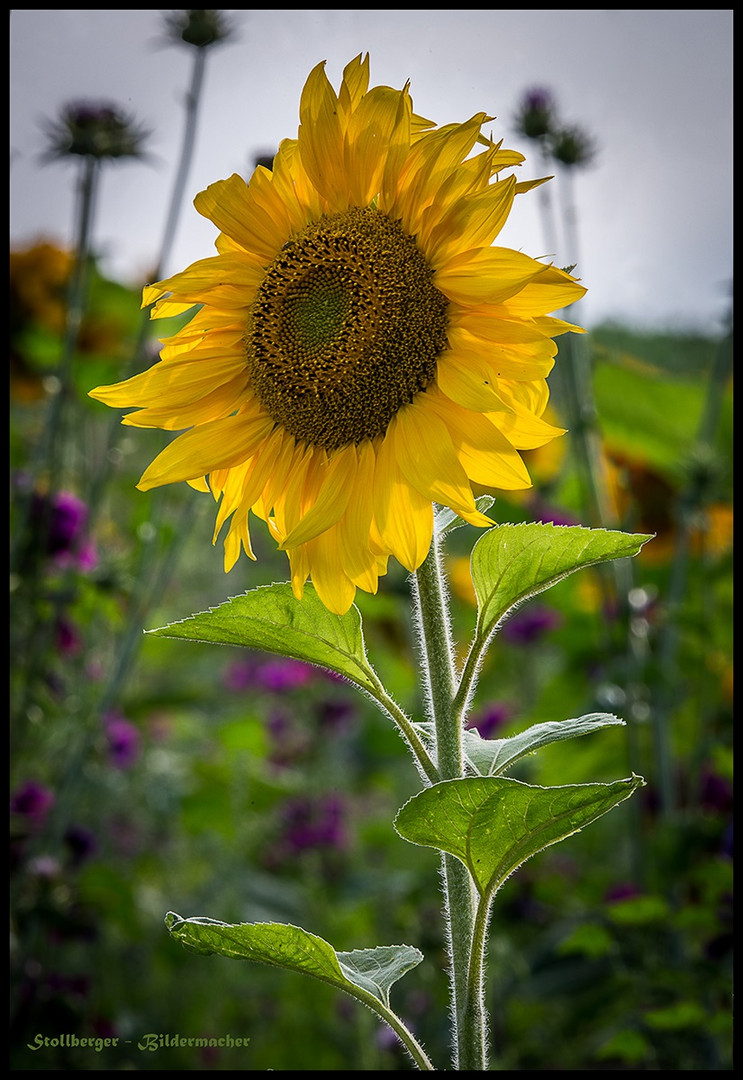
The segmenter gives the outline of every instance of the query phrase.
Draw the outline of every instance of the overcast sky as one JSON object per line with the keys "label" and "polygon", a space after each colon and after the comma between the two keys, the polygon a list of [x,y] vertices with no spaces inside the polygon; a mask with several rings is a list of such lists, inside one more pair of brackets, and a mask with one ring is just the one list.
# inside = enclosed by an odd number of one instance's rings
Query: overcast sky
{"label": "overcast sky", "polygon": [[[188,193],[168,273],[214,253],[215,228],[191,207],[191,198],[208,184],[236,172],[249,175],[256,155],[273,151],[281,139],[297,135],[299,93],[310,69],[322,59],[336,89],[345,63],[363,51],[371,54],[371,83],[401,87],[409,78],[415,110],[439,124],[463,120],[482,110],[494,116],[492,135],[528,155],[518,178],[545,175],[534,145],[516,133],[513,118],[524,91],[538,86],[552,91],[564,123],[580,125],[599,145],[594,165],[576,173],[574,185],[579,237],[575,253],[561,229],[554,254],[558,266],[580,259],[576,271],[589,289],[580,316],[589,327],[610,319],[648,328],[720,330],[729,309],[732,267],[732,10],[277,10],[227,11],[237,31],[233,40],[210,51]],[[15,10],[11,13],[11,240],[18,247],[42,237],[69,245],[73,232],[74,166],[70,163],[41,164],[44,123],[70,101],[114,102],[152,132],[147,144],[152,159],[107,166],[95,218],[95,244],[107,273],[124,283],[137,281],[157,259],[183,128],[183,97],[190,80],[192,50],[163,42],[163,17],[165,10]],[[548,254],[537,192],[519,198],[499,242],[537,256]],[[558,176],[551,186],[556,210],[563,190]]]}

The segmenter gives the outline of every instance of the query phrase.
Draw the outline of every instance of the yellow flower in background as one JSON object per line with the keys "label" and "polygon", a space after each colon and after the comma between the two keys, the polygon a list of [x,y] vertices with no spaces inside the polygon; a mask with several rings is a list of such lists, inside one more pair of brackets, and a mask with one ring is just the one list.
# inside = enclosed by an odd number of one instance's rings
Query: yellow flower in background
{"label": "yellow flower in background", "polygon": [[368,56],[348,63],[337,95],[320,64],[312,70],[301,95],[298,137],[281,143],[271,170],[259,166],[248,183],[236,175],[212,185],[195,198],[196,209],[218,226],[217,253],[143,292],[155,318],[177,315],[201,305],[185,328],[164,341],[159,364],[126,382],[92,391],[92,396],[114,407],[137,407],[124,424],[184,431],[157,456],[138,484],[144,490],[180,480],[213,494],[219,504],[214,540],[228,520],[224,570],[231,570],[243,549],[252,557],[248,514],[262,518],[289,559],[294,593],[300,598],[308,576],[330,611],[348,611],[357,587],[374,593],[391,555],[413,572],[429,553],[435,503],[444,504],[478,527],[492,524],[475,506],[472,483],[513,491],[531,484],[519,451],[540,447],[563,432],[542,419],[548,398],[546,378],[555,360],[554,336],[577,328],[548,314],[579,299],[586,292],[569,274],[514,250],[493,246],[517,195],[541,183],[499,176],[524,158],[481,134],[487,114],[438,128],[414,113],[408,88],[369,87]]}

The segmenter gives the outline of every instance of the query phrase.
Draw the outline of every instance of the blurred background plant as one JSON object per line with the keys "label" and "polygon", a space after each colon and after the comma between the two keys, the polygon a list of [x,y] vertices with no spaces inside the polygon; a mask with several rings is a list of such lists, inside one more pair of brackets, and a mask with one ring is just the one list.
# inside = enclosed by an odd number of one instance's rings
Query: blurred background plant
{"label": "blurred background plant", "polygon": [[[243,562],[225,579],[220,552],[209,548],[208,500],[185,487],[143,495],[133,486],[153,453],[153,436],[133,439],[86,395],[90,388],[152,363],[157,351],[137,290],[101,276],[96,257],[94,199],[105,168],[146,165],[143,130],[110,102],[67,106],[46,136],[53,161],[77,163],[78,208],[69,250],[47,239],[11,254],[11,732],[12,1068],[25,1069],[408,1069],[411,1065],[367,1011],[286,973],[187,954],[168,937],[162,919],[168,909],[238,921],[294,921],[344,949],[405,940],[427,957],[398,990],[397,1008],[435,1058],[445,1055],[446,989],[435,855],[399,841],[390,820],[419,784],[395,732],[350,686],[320,670],[278,658],[146,637],[141,631],[216,604],[231,594],[287,576],[285,560],[257,533],[257,563]],[[497,520],[583,523],[657,534],[622,574],[576,574],[513,617],[487,660],[470,724],[487,738],[510,734],[532,723],[605,710],[625,718],[627,726],[551,747],[525,762],[519,777],[534,783],[572,783],[641,773],[649,784],[629,805],[532,862],[505,886],[492,935],[488,989],[498,1069],[718,1070],[731,1068],[732,788],[732,407],[730,326],[707,336],[593,326],[578,360],[560,338],[551,410],[572,431],[564,441],[528,456],[535,487],[520,493],[495,492]],[[539,146],[562,212],[544,204],[547,247],[577,259],[574,176],[597,152],[589,135],[560,121],[551,91],[526,93],[518,124]],[[377,597],[358,595],[372,660],[401,705],[418,712],[404,572],[393,566]],[[184,104],[184,139],[154,279],[166,264],[183,200],[209,49],[231,39],[220,12],[186,11],[166,20],[165,41],[193,49],[193,77]],[[456,638],[467,643],[476,613],[467,564],[475,530],[454,530],[448,548]],[[146,1032],[250,1038],[249,1049],[139,1051],[136,1040]],[[131,1042],[96,1053],[59,1045],[29,1051],[37,1033],[114,1036]]]}

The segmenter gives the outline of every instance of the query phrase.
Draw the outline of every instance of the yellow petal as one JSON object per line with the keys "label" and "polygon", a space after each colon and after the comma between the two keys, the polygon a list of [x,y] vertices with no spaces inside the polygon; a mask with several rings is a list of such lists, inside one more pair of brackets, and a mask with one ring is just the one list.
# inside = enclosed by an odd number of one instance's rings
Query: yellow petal
{"label": "yellow petal", "polygon": [[485,190],[459,199],[432,231],[426,247],[426,257],[432,268],[437,269],[444,264],[454,255],[467,250],[492,244],[506,222],[512,206],[516,181],[514,177],[509,178],[492,185]]}
{"label": "yellow petal", "polygon": [[318,467],[320,471],[320,488],[313,505],[303,516],[300,521],[289,533],[281,545],[283,549],[299,546],[317,536],[335,524],[344,512],[356,479],[358,464],[354,445],[337,452],[330,461]]}
{"label": "yellow petal", "polygon": [[144,491],[164,484],[198,478],[218,468],[229,468],[243,462],[252,455],[257,447],[267,436],[273,426],[271,418],[261,415],[239,415],[209,422],[178,436],[158,455],[145,472],[137,486]]}
{"label": "yellow petal", "polygon": [[487,487],[494,487],[506,490],[517,490],[530,487],[531,481],[527,470],[520,456],[503,430],[504,424],[512,421],[512,414],[500,412],[488,415],[475,413],[446,401],[435,392],[430,394],[430,405],[445,422],[458,459],[470,480]]}
{"label": "yellow petal", "polygon": [[473,524],[488,524],[488,519],[477,511],[468,478],[457,457],[446,424],[441,420],[423,393],[411,405],[400,410],[394,418],[388,430],[388,436],[394,444],[401,471],[411,485],[428,500],[450,507]]}
{"label": "yellow petal", "polygon": [[405,101],[405,92],[395,91],[387,87],[376,87],[366,95],[360,103],[350,122],[346,136],[345,163],[347,175],[346,179],[350,205],[367,206],[383,187],[390,179],[389,157],[399,158],[399,151],[409,146],[410,120],[410,110]]}
{"label": "yellow petal", "polygon": [[376,592],[378,575],[378,558],[371,544],[371,529],[373,514],[373,486],[376,457],[372,442],[367,440],[355,448],[358,461],[356,478],[345,513],[338,523],[338,549],[342,568],[351,581],[369,592]]}
{"label": "yellow petal", "polygon": [[466,252],[453,258],[435,271],[433,282],[451,300],[459,304],[470,305],[501,302],[516,295],[529,283],[543,274],[546,268],[535,260],[519,252],[499,247],[491,247]]}
{"label": "yellow petal", "polygon": [[507,317],[513,318],[542,316],[561,309],[581,299],[587,290],[568,274],[555,267],[546,267],[543,272],[527,283],[518,294],[505,298],[504,313]]}
{"label": "yellow petal", "polygon": [[234,174],[227,179],[213,183],[195,197],[194,206],[199,213],[210,220],[225,234],[238,244],[250,258],[250,262],[259,268],[271,262],[286,240],[287,218],[280,199],[273,196],[271,174],[268,170],[258,168],[254,174],[249,186],[241,176]]}
{"label": "yellow petal", "polygon": [[350,116],[359,106],[368,89],[370,72],[369,55],[360,54],[345,66],[338,98],[339,107],[347,123]]}
{"label": "yellow petal", "polygon": [[350,608],[354,600],[356,588],[341,568],[338,541],[337,528],[333,527],[309,543],[307,556],[310,567],[311,580],[323,604],[332,612],[338,615],[344,615]]}
{"label": "yellow petal", "polygon": [[312,70],[303,89],[300,102],[300,126],[298,136],[298,145],[302,163],[308,176],[317,190],[327,202],[331,212],[339,212],[347,208],[349,204],[344,182],[343,161],[343,134],[338,113],[338,99],[325,73],[324,60]]}
{"label": "yellow petal", "polygon": [[383,546],[392,553],[399,562],[411,572],[418,568],[427,556],[431,543],[433,531],[433,510],[431,500],[420,494],[405,478],[396,459],[394,441],[388,434],[377,447],[374,483],[374,498],[375,520]]}

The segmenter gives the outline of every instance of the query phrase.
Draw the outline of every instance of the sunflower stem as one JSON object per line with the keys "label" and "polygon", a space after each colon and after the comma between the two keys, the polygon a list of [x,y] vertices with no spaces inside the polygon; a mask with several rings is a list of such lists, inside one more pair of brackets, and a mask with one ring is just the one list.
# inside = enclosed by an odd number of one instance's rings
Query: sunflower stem
{"label": "sunflower stem", "polygon": [[[464,768],[461,710],[455,708],[456,681],[448,613],[447,592],[441,562],[439,539],[434,536],[429,554],[413,578],[413,599],[419,634],[419,643],[423,677],[435,730],[438,771],[442,780],[463,778]],[[453,1067],[458,1070],[486,1071],[486,1016],[483,1005],[482,986],[473,994],[470,985],[470,964],[476,908],[475,888],[469,872],[459,860],[449,855],[443,855],[442,866],[451,992],[451,1018],[453,1026]]]}

